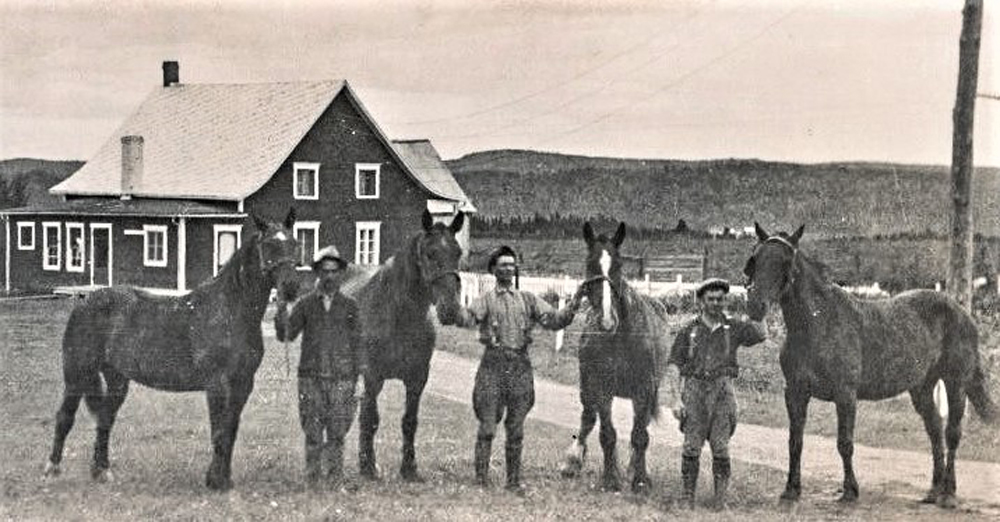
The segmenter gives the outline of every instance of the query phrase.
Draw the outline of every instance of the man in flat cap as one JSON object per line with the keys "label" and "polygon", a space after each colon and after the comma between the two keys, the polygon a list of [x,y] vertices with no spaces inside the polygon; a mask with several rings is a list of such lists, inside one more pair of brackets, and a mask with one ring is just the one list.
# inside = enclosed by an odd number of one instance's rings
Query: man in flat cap
{"label": "man in flat cap", "polygon": [[292,341],[302,332],[301,354],[298,373],[299,412],[301,426],[305,436],[305,470],[307,485],[311,488],[320,487],[325,465],[327,485],[335,488],[342,480],[344,438],[349,430],[356,412],[355,388],[358,376],[364,372],[367,358],[361,341],[357,304],[340,291],[348,264],[333,245],[320,249],[315,256],[312,269],[316,276],[316,288],[298,300],[289,315],[286,303],[279,302],[275,322],[276,335],[279,341]]}
{"label": "man in flat cap", "polygon": [[517,273],[517,255],[510,246],[501,246],[490,256],[487,269],[496,277],[496,287],[476,299],[468,309],[462,310],[457,325],[466,327],[478,325],[484,352],[476,375],[473,394],[474,412],[479,422],[474,458],[477,483],[485,487],[490,487],[489,469],[492,443],[499,420],[504,419],[506,434],[506,489],[518,492],[525,490],[520,475],[524,419],[534,404],[533,372],[528,352],[532,340],[531,331],[536,323],[549,330],[560,330],[570,324],[580,304],[581,292],[577,292],[564,309],[554,310],[548,303],[529,292],[519,291],[514,283]]}
{"label": "man in flat cap", "polygon": [[701,313],[677,333],[668,360],[668,379],[676,382],[681,393],[679,402],[674,398],[673,413],[679,421],[684,437],[681,472],[683,485],[682,505],[693,509],[702,447],[708,441],[713,455],[714,503],[718,509],[724,509],[731,470],[731,464],[728,448],[729,439],[735,431],[737,408],[732,380],[738,376],[737,347],[756,345],[766,338],[762,325],[742,318],[729,317],[724,312],[726,295],[729,291],[729,283],[723,279],[711,278],[704,281],[695,291]]}

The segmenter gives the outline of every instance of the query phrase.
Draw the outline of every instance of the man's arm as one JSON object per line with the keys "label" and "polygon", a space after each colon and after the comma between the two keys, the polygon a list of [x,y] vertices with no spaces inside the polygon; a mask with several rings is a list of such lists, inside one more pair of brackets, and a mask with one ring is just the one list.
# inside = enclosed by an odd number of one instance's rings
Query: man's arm
{"label": "man's arm", "polygon": [[487,308],[484,295],[473,300],[468,308],[460,306],[457,314],[455,326],[470,328],[482,323],[486,320],[487,312]]}
{"label": "man's arm", "polygon": [[559,330],[564,328],[570,324],[579,308],[582,297],[582,285],[563,309],[556,310],[544,300],[529,292],[523,292],[529,304],[529,311],[531,318],[543,327],[550,330]]}
{"label": "man's arm", "polygon": [[749,347],[760,343],[766,339],[766,328],[763,321],[755,321],[751,320],[747,317],[740,317],[740,345]]}
{"label": "man's arm", "polygon": [[664,380],[664,395],[666,399],[666,407],[670,408],[675,418],[680,421],[684,415],[683,393],[684,383],[684,378],[680,373],[680,366],[686,363],[688,350],[690,341],[688,328],[682,328],[676,335],[667,362]]}
{"label": "man's arm", "polygon": [[363,376],[368,373],[368,356],[367,347],[364,345],[361,334],[361,325],[358,307],[354,301],[348,301],[348,306],[347,325],[352,351],[354,355],[355,364],[359,374]]}

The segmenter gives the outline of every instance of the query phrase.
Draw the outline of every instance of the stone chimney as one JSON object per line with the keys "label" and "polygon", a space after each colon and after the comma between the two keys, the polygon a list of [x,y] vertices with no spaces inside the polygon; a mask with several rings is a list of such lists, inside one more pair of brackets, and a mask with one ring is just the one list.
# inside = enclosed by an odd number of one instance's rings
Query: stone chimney
{"label": "stone chimney", "polygon": [[179,63],[176,61],[165,61],[162,63],[163,77],[163,86],[166,87],[179,84]]}
{"label": "stone chimney", "polygon": [[133,194],[140,188],[143,174],[143,146],[144,140],[142,136],[130,135],[121,137],[122,149],[122,156],[121,187],[122,199],[130,199]]}

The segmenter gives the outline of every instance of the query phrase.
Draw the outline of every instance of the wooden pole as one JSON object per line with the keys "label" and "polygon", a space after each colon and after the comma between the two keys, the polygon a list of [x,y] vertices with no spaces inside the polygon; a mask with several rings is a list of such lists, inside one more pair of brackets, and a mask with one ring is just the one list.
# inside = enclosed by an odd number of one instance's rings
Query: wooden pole
{"label": "wooden pole", "polygon": [[959,68],[957,94],[953,115],[953,153],[951,171],[951,192],[953,207],[951,222],[951,242],[948,285],[949,292],[966,310],[971,311],[972,297],[972,282],[973,227],[971,212],[971,183],[973,171],[973,127],[983,9],[983,0],[966,0],[963,12],[963,22],[960,40]]}

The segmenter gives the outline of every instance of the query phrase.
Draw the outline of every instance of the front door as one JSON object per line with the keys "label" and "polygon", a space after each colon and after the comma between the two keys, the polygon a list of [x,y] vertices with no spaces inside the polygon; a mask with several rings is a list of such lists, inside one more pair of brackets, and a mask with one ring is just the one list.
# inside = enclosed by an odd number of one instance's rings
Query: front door
{"label": "front door", "polygon": [[111,231],[112,229],[110,224],[99,224],[95,223],[90,225],[90,234],[91,254],[90,265],[91,285],[96,286],[112,286],[112,254]]}

